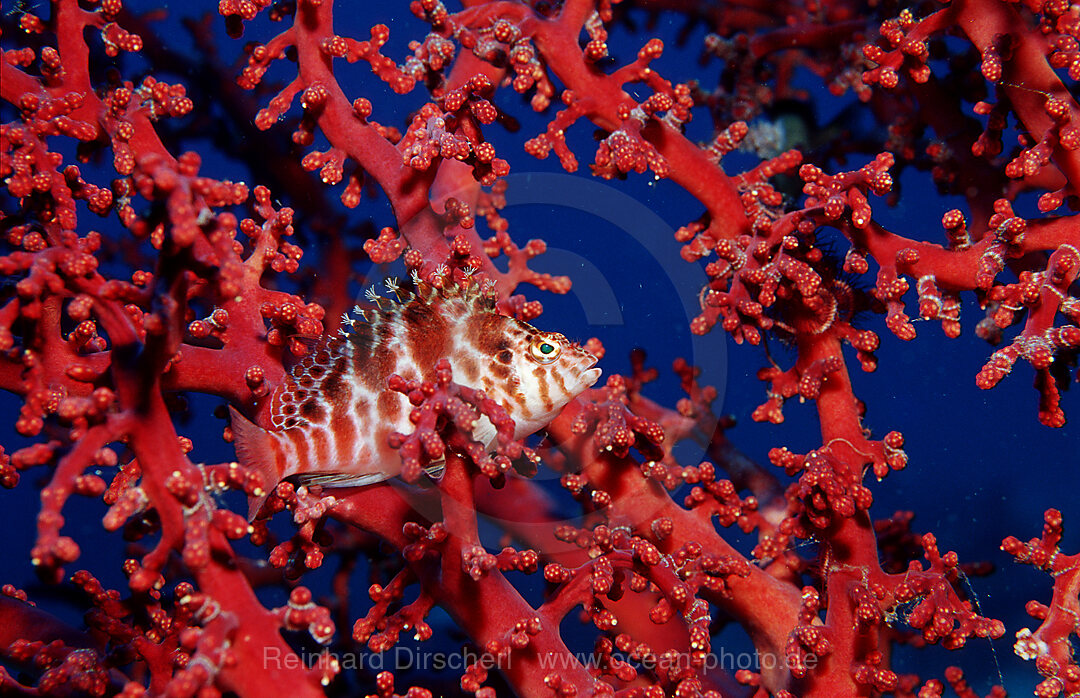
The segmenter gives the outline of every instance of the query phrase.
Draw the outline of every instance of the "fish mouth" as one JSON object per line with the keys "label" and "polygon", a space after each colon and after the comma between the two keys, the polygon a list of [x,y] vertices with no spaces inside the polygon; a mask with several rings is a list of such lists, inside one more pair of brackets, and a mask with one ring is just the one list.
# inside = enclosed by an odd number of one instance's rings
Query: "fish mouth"
{"label": "fish mouth", "polygon": [[[598,368],[590,368],[582,372],[581,377],[581,381],[584,388],[590,387],[596,383],[602,374],[602,369]],[[592,364],[596,364],[595,360]]]}

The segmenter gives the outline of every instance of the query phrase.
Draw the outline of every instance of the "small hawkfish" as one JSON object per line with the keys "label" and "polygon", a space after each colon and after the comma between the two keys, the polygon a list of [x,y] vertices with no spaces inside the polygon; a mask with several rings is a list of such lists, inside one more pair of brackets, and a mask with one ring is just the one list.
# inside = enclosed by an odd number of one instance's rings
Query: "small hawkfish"
{"label": "small hawkfish", "polygon": [[[420,281],[414,276],[415,293],[401,289],[393,279],[383,282],[398,301],[378,296],[371,287],[366,295],[375,308],[356,308],[344,317],[338,336],[322,338],[311,353],[298,362],[270,398],[271,429],[260,428],[231,408],[231,425],[238,461],[262,476],[265,495],[249,500],[249,518],[253,519],[272,490],[283,479],[333,488],[369,485],[397,475],[401,467],[398,453],[388,443],[391,432],[410,433],[415,429],[409,418],[412,408],[406,396],[387,387],[391,374],[414,380],[434,380],[436,363],[444,357],[450,361],[454,382],[483,391],[502,406],[516,422],[515,438],[522,438],[546,426],[569,401],[596,382],[601,374],[596,357],[563,335],[539,330],[527,323],[495,312],[495,294],[471,277],[459,285],[448,280],[442,288]],[[496,439],[495,427],[482,416],[473,431],[474,438],[489,448]]]}

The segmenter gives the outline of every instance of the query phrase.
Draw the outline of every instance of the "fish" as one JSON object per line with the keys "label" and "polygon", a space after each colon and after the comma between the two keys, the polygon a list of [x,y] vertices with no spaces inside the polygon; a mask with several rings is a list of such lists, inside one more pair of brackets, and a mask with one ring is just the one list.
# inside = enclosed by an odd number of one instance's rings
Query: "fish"
{"label": "fish", "polygon": [[[514,439],[521,439],[547,426],[564,406],[600,379],[597,357],[559,333],[542,331],[527,322],[497,312],[494,285],[469,276],[462,282],[439,276],[445,283],[430,284],[413,275],[413,290],[407,290],[390,278],[383,283],[394,298],[379,295],[373,286],[366,294],[372,308],[355,307],[344,315],[337,335],[321,337],[269,397],[270,428],[259,427],[230,405],[231,427],[238,462],[261,476],[264,485],[260,495],[249,497],[249,520],[253,520],[274,488],[283,480],[327,488],[369,486],[400,474],[400,455],[388,444],[391,432],[409,434],[415,429],[409,418],[413,407],[406,396],[388,388],[388,379],[395,374],[409,380],[434,381],[437,361],[447,358],[455,383],[483,391],[506,410],[515,422]],[[496,428],[482,415],[472,435],[490,451],[496,439]],[[437,478],[440,466],[436,464],[428,472]]]}

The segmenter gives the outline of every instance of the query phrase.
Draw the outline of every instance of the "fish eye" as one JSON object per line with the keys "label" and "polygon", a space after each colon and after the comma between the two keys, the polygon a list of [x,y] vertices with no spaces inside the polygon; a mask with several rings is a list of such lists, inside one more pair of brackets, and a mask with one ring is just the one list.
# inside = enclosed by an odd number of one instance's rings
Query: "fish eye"
{"label": "fish eye", "polygon": [[556,343],[545,340],[541,338],[537,338],[531,344],[529,348],[529,354],[530,358],[542,364],[547,364],[551,363],[557,359],[561,353],[561,347]]}

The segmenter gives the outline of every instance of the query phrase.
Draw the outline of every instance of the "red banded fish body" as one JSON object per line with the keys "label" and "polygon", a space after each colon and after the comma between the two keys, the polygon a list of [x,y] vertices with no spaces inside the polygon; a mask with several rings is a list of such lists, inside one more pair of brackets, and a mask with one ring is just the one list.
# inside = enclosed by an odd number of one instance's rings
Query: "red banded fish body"
{"label": "red banded fish body", "polygon": [[[400,302],[378,296],[371,287],[367,294],[375,309],[356,308],[344,318],[338,337],[323,338],[312,352],[295,365],[281,386],[271,395],[271,430],[260,428],[231,408],[233,436],[239,462],[262,475],[266,495],[250,498],[249,518],[253,518],[277,483],[288,477],[302,483],[335,487],[362,486],[393,477],[400,472],[400,458],[387,439],[392,432],[411,433],[414,428],[409,418],[412,407],[405,396],[387,388],[388,378],[395,373],[407,379],[434,380],[434,367],[441,357],[450,360],[454,382],[484,391],[506,409],[516,424],[515,438],[521,438],[546,426],[569,401],[596,382],[601,374],[596,357],[559,333],[544,332],[527,323],[495,312],[495,298],[489,287],[482,290],[476,280],[436,287],[414,279],[415,293],[401,290],[392,279],[384,283]],[[480,418],[473,437],[490,447],[496,430],[486,417]]]}

